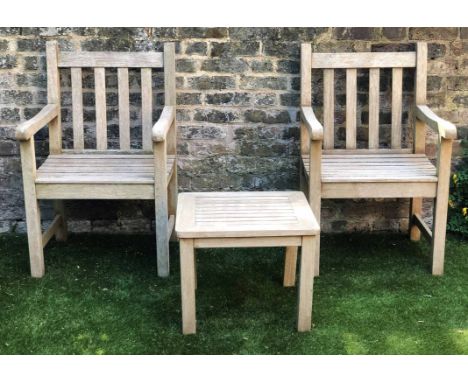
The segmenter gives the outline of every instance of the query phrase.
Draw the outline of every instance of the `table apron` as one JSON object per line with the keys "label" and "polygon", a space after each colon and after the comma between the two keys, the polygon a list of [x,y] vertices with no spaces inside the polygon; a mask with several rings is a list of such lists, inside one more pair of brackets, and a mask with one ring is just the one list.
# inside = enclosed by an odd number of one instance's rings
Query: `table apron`
{"label": "table apron", "polygon": [[224,248],[247,247],[277,247],[300,246],[302,245],[302,236],[275,236],[273,237],[253,237],[231,238],[198,238],[194,239],[194,248]]}

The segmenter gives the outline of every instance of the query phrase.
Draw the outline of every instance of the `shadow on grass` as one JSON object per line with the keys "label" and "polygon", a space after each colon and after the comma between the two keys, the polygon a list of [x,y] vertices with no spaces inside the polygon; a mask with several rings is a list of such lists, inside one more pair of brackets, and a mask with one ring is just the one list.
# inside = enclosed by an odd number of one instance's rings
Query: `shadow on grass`
{"label": "shadow on grass", "polygon": [[72,235],[67,243],[51,243],[46,249],[46,276],[40,280],[30,279],[26,237],[20,236],[0,235],[0,354],[11,354],[313,354],[468,354],[468,243],[451,236],[447,244],[446,273],[442,278],[430,275],[429,247],[423,243],[411,243],[407,237],[398,235],[353,235],[325,235],[322,242],[321,276],[315,280],[313,313],[314,329],[308,333],[296,333],[296,288],[282,288],[283,249],[251,249],[197,250],[198,285],[197,296],[198,335],[186,336],[181,335],[181,321],[178,252],[177,244],[171,247],[171,277],[164,279],[156,277],[156,260],[153,236],[118,236]]}

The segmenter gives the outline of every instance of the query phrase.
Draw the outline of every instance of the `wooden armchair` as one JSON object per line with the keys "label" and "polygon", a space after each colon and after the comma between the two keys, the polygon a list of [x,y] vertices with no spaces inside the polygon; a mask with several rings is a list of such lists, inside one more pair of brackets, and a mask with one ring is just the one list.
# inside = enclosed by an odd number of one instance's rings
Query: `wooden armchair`
{"label": "wooden armchair", "polygon": [[[173,43],[165,43],[164,53],[154,52],[124,53],[90,52],[60,53],[56,42],[47,42],[47,59],[48,103],[35,117],[17,127],[16,136],[20,143],[31,273],[33,277],[43,277],[45,270],[43,248],[55,234],[56,240],[67,240],[66,216],[63,205],[63,199],[142,199],[155,200],[158,276],[169,276],[169,238],[173,230],[177,198],[177,167],[175,110],[176,106],[175,81],[175,52]],[[96,149],[85,149],[84,140],[82,68],[94,68],[96,127]],[[118,79],[119,131],[119,150],[108,149],[106,105],[106,68],[117,68]],[[141,68],[142,149],[130,149],[129,68]],[[73,132],[73,149],[62,149],[61,107],[61,97],[59,73],[60,68],[71,68]],[[165,90],[165,106],[159,120],[153,125],[152,68],[164,68]],[[42,165],[36,170],[34,135],[48,123],[50,154]],[[56,216],[49,228],[42,234],[40,212],[38,204],[39,199],[53,199]]]}
{"label": "wooden armchair", "polygon": [[[310,204],[318,220],[320,219],[321,199],[352,198],[410,198],[410,236],[412,240],[419,240],[421,231],[432,243],[432,274],[443,275],[446,228],[452,146],[457,133],[454,125],[436,116],[426,105],[427,57],[427,43],[417,43],[417,52],[379,53],[312,53],[310,44],[301,44],[301,186],[308,195]],[[413,148],[402,148],[402,78],[403,68],[415,68],[415,91]],[[379,88],[381,68],[392,68],[392,88],[391,141],[388,148],[382,148],[379,136]],[[357,83],[357,69],[369,70],[369,103],[368,148],[357,148],[356,131]],[[346,69],[346,130],[345,149],[335,149],[334,86],[334,69]],[[311,106],[311,70],[323,70],[323,126],[317,119]],[[425,125],[434,129],[439,136],[437,167],[433,165],[425,155]],[[435,198],[434,215],[432,233],[421,217],[422,197]],[[319,254],[315,268],[318,276]],[[317,255],[321,244],[317,239]]]}

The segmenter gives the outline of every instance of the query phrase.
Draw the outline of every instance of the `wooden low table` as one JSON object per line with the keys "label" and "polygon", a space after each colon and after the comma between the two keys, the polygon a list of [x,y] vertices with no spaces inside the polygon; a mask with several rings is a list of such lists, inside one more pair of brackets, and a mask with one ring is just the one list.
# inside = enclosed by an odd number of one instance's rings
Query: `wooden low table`
{"label": "wooden low table", "polygon": [[183,334],[196,333],[196,316],[195,299],[196,277],[194,248],[253,247],[286,247],[286,252],[284,282],[284,286],[294,286],[295,282],[297,251],[298,247],[302,247],[300,270],[298,309],[298,331],[309,331],[311,327],[314,268],[316,259],[315,248],[315,241],[320,229],[307,200],[302,192],[207,192],[203,193],[179,193],[176,223],[176,232],[180,240],[180,250]]}

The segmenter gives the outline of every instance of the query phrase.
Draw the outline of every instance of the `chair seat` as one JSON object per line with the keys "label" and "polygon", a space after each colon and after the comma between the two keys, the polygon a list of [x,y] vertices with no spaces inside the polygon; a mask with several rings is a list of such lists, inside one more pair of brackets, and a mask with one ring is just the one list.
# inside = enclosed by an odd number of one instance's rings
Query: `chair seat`
{"label": "chair seat", "polygon": [[[437,182],[436,169],[435,167],[424,154],[386,154],[327,154],[322,156],[322,183],[376,183],[399,182],[403,183],[410,182]],[[309,156],[303,156],[302,159],[307,175],[310,173]]]}
{"label": "chair seat", "polygon": [[[135,184],[139,185],[148,184],[154,184],[154,159],[153,155],[139,154],[63,154],[59,155],[50,155],[39,168],[37,172],[36,184]],[[167,163],[167,171],[166,175],[169,180],[174,168],[175,159],[174,156],[168,156]]]}

